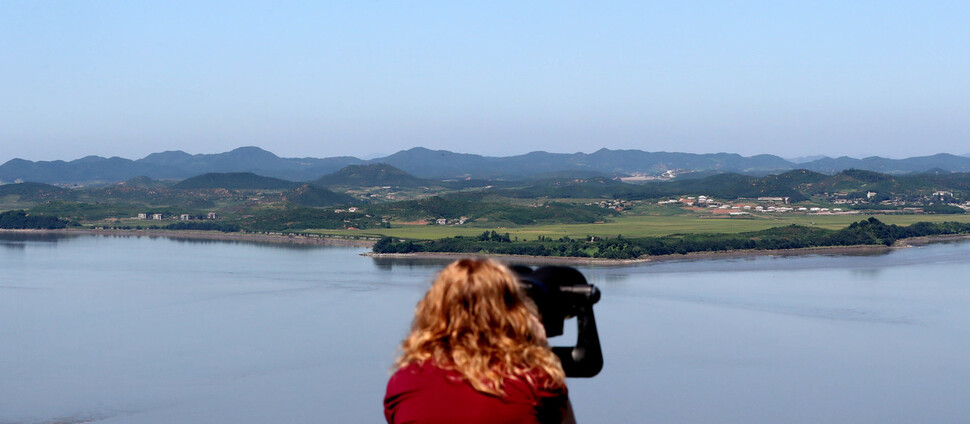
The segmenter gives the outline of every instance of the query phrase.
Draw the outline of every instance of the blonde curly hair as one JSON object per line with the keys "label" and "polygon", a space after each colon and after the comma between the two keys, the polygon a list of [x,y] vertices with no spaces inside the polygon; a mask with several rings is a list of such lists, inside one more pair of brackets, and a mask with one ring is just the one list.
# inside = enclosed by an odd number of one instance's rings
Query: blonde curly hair
{"label": "blonde curly hair", "polygon": [[463,259],[450,264],[440,272],[425,296],[416,306],[410,333],[401,344],[401,354],[394,365],[397,369],[431,360],[436,367],[457,371],[477,391],[497,396],[504,396],[504,382],[506,378],[521,379],[534,386],[555,389],[565,386],[565,375],[559,359],[548,347],[535,306],[523,292],[516,277],[507,267],[489,259]]}

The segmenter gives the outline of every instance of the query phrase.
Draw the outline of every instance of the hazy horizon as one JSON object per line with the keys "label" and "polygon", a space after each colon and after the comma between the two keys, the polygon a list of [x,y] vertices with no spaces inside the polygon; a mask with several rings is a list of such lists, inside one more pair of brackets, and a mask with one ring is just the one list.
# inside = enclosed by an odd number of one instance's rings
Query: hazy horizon
{"label": "hazy horizon", "polygon": [[[192,155],[223,154],[240,148],[255,147],[270,152],[281,158],[288,159],[311,158],[319,159],[342,156],[352,156],[359,159],[368,160],[386,157],[402,151],[406,151],[415,148],[428,148],[423,146],[416,146],[405,148],[391,152],[374,153],[369,155],[343,155],[325,156],[297,155],[292,156],[282,155],[272,150],[260,146],[248,145],[231,148],[225,151],[197,152],[175,149],[151,152],[142,156],[132,157],[92,153],[70,158],[32,159],[21,157],[15,157],[5,160],[0,160],[1,165],[13,159],[21,159],[36,162],[45,162],[60,161],[69,162],[91,156],[106,158],[120,157],[124,159],[135,160],[142,159],[152,154],[179,151]],[[461,154],[475,154],[487,157],[505,157],[516,156],[528,153],[541,152],[560,154],[591,154],[605,147],[585,151],[565,151],[535,150],[522,153],[502,155],[493,155],[446,149],[427,149],[432,150],[443,150]],[[793,163],[804,163],[824,157],[837,158],[848,155],[828,155],[821,154],[790,157],[774,155]],[[948,152],[938,152],[925,155],[898,157],[876,154],[865,156],[848,156],[857,159],[863,159],[874,156],[890,159],[905,159],[923,156],[932,156],[938,154],[952,154],[957,156],[970,157],[970,153],[960,154]],[[612,150],[642,150],[646,152],[655,153],[663,152],[668,153],[720,154],[741,154],[734,152],[685,152],[669,150],[648,151],[641,149],[608,149]],[[740,155],[744,157],[750,157],[768,153],[759,153],[750,155]]]}
{"label": "hazy horizon", "polygon": [[485,4],[240,2],[86,3],[12,1],[0,3],[0,160],[71,160],[90,155],[140,158],[156,151],[181,150],[194,154],[223,152],[253,144],[283,157],[381,156],[416,146],[490,156],[511,156],[535,151],[590,152],[600,148],[703,153],[771,154],[786,158],[816,155],[901,158],[946,153],[964,155],[970,152],[970,81],[964,75],[969,67],[970,3],[921,2],[747,2],[724,4],[629,2],[494,2]]}

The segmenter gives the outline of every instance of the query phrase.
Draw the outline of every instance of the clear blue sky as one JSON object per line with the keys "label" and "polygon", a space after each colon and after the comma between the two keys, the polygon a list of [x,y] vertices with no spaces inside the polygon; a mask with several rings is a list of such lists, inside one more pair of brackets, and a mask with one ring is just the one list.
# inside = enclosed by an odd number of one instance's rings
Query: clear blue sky
{"label": "clear blue sky", "polygon": [[653,151],[768,153],[784,156],[831,155],[906,157],[939,153],[970,154],[970,2],[859,1],[753,2],[431,2],[415,1],[267,2],[0,1],[0,163],[15,157],[34,160],[75,159],[89,154],[137,158],[162,150],[215,153],[253,144],[285,157],[387,154],[415,146],[500,156],[536,151],[569,152],[629,148]]}

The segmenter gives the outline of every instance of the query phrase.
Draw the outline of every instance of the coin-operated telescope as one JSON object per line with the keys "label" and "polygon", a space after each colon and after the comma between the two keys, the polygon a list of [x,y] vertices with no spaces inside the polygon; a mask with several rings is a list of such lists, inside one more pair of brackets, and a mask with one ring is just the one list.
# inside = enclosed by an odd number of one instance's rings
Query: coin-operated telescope
{"label": "coin-operated telescope", "polygon": [[527,266],[516,265],[510,267],[518,277],[525,293],[536,303],[547,337],[562,336],[565,319],[575,317],[577,322],[577,340],[574,347],[553,347],[553,352],[560,358],[567,377],[592,377],[598,374],[603,366],[603,358],[592,306],[600,300],[600,291],[593,285],[588,284],[584,276],[576,268],[561,266],[547,266],[534,269]]}

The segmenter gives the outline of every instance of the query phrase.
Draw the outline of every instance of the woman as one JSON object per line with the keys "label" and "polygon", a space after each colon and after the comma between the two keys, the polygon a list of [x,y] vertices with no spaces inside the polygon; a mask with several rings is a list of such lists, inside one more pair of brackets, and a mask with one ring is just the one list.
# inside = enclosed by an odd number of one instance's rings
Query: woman
{"label": "woman", "polygon": [[454,262],[442,270],[423,299],[417,304],[410,334],[401,344],[402,352],[395,365],[396,371],[390,379],[384,401],[386,420],[392,424],[415,423],[549,423],[574,422],[567,396],[564,373],[558,358],[549,348],[534,306],[521,290],[516,277],[504,266],[488,259],[465,259]]}

